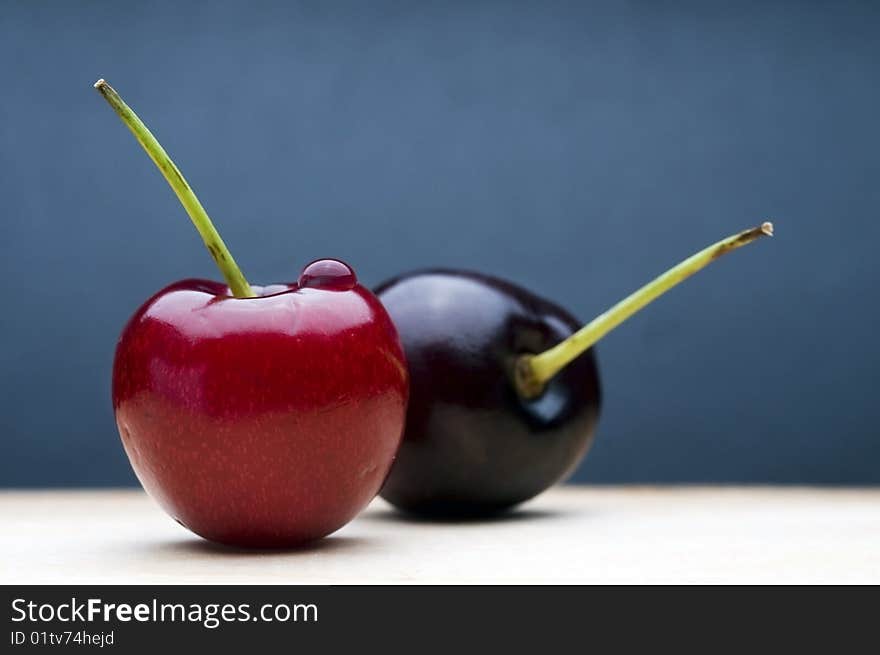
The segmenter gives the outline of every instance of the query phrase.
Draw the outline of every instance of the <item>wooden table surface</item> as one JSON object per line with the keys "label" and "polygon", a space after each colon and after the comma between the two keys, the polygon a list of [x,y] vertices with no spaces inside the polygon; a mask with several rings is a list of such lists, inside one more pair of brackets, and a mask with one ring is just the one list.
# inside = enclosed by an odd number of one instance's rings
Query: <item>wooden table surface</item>
{"label": "wooden table surface", "polygon": [[0,491],[0,583],[268,583],[289,584],[436,583],[880,583],[880,490],[752,487],[569,487],[553,489],[502,520],[464,523],[429,523],[402,519],[379,499],[362,515],[331,537],[299,551],[253,553],[223,548],[201,540],[173,522],[142,491]]}

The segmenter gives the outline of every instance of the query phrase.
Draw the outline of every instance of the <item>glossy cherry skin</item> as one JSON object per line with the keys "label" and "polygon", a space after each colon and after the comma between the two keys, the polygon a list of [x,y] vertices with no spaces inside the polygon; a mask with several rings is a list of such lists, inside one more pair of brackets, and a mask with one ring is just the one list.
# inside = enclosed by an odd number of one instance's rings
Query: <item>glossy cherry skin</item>
{"label": "glossy cherry skin", "polygon": [[489,515],[511,507],[540,493],[572,472],[592,443],[600,405],[600,384],[594,352],[590,350],[560,372],[537,399],[526,400],[519,396],[512,380],[514,362],[520,354],[542,352],[572,334],[582,325],[564,309],[515,285],[493,277],[465,271],[431,270],[398,277],[379,286],[376,291],[397,326],[409,365],[411,384],[406,430],[398,457],[380,495],[402,510],[423,515],[461,517]]}
{"label": "glossy cherry skin", "polygon": [[320,282],[254,288],[259,298],[233,299],[225,285],[203,280],[186,280],[169,286],[148,300],[131,318],[118,341],[113,372],[113,406],[123,445],[143,486],[173,518],[197,534],[214,541],[245,547],[289,547],[332,533],[355,516],[377,493],[399,448],[408,393],[408,372],[396,329],[376,297],[350,276],[334,265],[338,273]]}

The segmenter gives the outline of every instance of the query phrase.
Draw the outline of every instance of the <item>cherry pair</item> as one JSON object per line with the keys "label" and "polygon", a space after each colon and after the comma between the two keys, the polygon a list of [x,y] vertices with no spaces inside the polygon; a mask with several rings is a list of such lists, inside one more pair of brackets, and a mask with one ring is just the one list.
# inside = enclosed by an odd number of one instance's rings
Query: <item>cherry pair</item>
{"label": "cherry pair", "polygon": [[583,327],[564,309],[506,281],[475,273],[438,269],[402,276],[378,286],[375,295],[358,283],[352,268],[337,260],[318,260],[306,266],[296,283],[254,287],[247,281],[182,174],[144,124],[104,80],[95,85],[156,164],[183,205],[226,281],[184,280],[163,289],[137,310],[122,332],[113,364],[113,407],[123,444],[141,484],[173,518],[199,535],[223,543],[255,547],[291,546],[325,536],[348,522],[379,493],[396,506],[422,515],[481,516],[504,510],[538,494],[571,472],[591,444],[599,412],[600,384],[592,346],[622,321],[721,255],[773,231],[769,222],[723,240],[688,258]]}

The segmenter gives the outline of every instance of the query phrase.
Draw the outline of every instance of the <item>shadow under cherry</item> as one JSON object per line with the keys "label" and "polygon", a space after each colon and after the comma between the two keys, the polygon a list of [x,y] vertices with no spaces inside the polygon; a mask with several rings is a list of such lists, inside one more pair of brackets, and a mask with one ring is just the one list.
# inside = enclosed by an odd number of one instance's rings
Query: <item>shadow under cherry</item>
{"label": "shadow under cherry", "polygon": [[561,510],[542,508],[530,508],[526,507],[503,511],[494,514],[475,516],[428,516],[406,512],[395,508],[386,508],[368,513],[359,520],[428,525],[434,524],[438,525],[455,526],[512,523],[532,521],[544,521],[563,517],[569,513]]}
{"label": "shadow under cherry", "polygon": [[210,541],[194,536],[190,538],[183,538],[144,545],[144,549],[161,556],[179,557],[192,556],[229,559],[294,557],[317,554],[347,552],[357,550],[368,545],[370,540],[362,538],[339,535],[332,535],[324,538],[293,547],[271,548],[248,548],[232,546]]}

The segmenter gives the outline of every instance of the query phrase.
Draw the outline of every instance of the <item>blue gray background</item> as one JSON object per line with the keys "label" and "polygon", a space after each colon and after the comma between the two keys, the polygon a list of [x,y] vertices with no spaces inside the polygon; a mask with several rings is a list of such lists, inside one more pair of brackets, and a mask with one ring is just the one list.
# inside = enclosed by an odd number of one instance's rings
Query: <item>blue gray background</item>
{"label": "blue gray background", "polygon": [[141,114],[187,174],[252,282],[293,280],[305,262],[322,255],[347,259],[370,285],[401,271],[432,265],[473,268],[508,277],[589,318],[688,253],[734,231],[773,217],[778,235],[721,261],[613,333],[598,347],[606,398],[597,443],[575,480],[596,482],[709,481],[880,483],[877,308],[880,178],[878,153],[880,5],[869,2],[440,2],[0,2],[0,372],[0,487],[135,484],[116,434],[109,399],[109,373],[116,337],[127,317],[151,293],[177,278],[218,275],[170,190],[90,84],[105,76]]}

